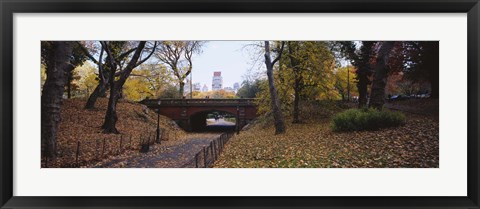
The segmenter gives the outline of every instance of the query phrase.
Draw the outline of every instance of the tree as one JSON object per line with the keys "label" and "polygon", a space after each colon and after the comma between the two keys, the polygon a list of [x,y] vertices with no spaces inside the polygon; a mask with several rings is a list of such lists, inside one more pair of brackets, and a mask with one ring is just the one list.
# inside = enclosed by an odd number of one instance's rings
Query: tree
{"label": "tree", "polygon": [[416,83],[421,83],[425,81],[429,81],[431,88],[431,98],[439,98],[439,41],[411,41],[403,43],[404,51],[404,58],[403,62],[404,70],[406,77]]}
{"label": "tree", "polygon": [[[174,79],[170,72],[169,71],[163,64],[159,63],[151,63],[147,64],[143,64],[139,66],[140,70],[138,71],[143,72],[144,76],[140,76],[144,81],[148,83],[149,89],[153,90],[153,97],[158,98],[163,91],[164,91],[167,86],[173,83],[174,83]],[[131,76],[137,76],[137,74],[133,72]]]}
{"label": "tree", "polygon": [[334,87],[337,91],[343,101],[347,100],[349,99],[351,95],[358,95],[358,91],[355,90],[349,87],[355,82],[354,76],[355,70],[353,66],[345,66],[347,67],[342,67],[337,69],[335,75],[335,82]]}
{"label": "tree", "polygon": [[237,92],[236,96],[240,98],[255,98],[257,93],[261,91],[260,86],[262,81],[263,83],[263,80],[256,79],[252,81],[251,80],[247,80],[243,81],[242,85]]}
{"label": "tree", "polygon": [[169,84],[171,83],[172,79],[170,74],[165,67],[161,64],[149,63],[151,64],[143,64],[141,65],[131,73],[130,78],[126,82],[124,86],[123,93],[124,98],[133,101],[139,101],[148,98],[158,98]]}
{"label": "tree", "polygon": [[[146,45],[146,41],[140,41],[136,47],[136,49],[125,68],[123,63],[116,60],[111,50],[109,42],[102,41],[101,44],[110,59],[108,59],[108,65],[111,70],[110,75],[110,95],[104,122],[102,126],[104,133],[119,133],[116,127],[116,123],[118,119],[116,112],[116,107],[118,100],[121,96],[123,86],[133,70],[136,67],[143,63],[151,57],[154,52],[158,42],[155,42],[153,48],[151,48],[151,51],[144,59],[140,60],[142,56],[142,52]],[[118,79],[115,79],[117,72],[118,74]]]}
{"label": "tree", "polygon": [[279,75],[284,86],[293,90],[293,123],[300,123],[300,102],[304,99],[316,99],[321,93],[330,92],[333,88],[333,69],[335,62],[333,54],[327,46],[327,42],[317,41],[288,41],[286,44],[288,49],[284,52],[285,56],[279,61],[282,63]]}
{"label": "tree", "polygon": [[283,113],[281,111],[277,93],[274,83],[274,75],[273,68],[276,62],[280,60],[285,45],[285,41],[281,43],[281,47],[276,58],[272,61],[270,53],[270,45],[269,41],[265,41],[265,65],[266,63],[268,82],[270,95],[271,99],[271,103],[272,111],[274,118],[275,130],[275,134],[281,134],[285,133],[286,129],[284,119]]}
{"label": "tree", "polygon": [[[274,78],[274,82],[281,110],[284,115],[291,115],[294,123],[301,122],[301,103],[304,101],[312,101],[326,99],[334,99],[339,97],[335,89],[335,58],[332,52],[328,46],[329,42],[317,41],[296,41],[291,43],[285,42],[285,47],[278,65],[278,70],[275,71]],[[258,106],[258,113],[271,112],[271,100],[269,86],[267,82],[260,84],[260,91],[257,95],[258,100],[254,101]],[[280,45],[278,44],[274,51],[279,52]]]}
{"label": "tree", "polygon": [[72,98],[72,91],[77,91],[79,88],[79,86],[77,82],[73,82],[76,81],[77,81],[81,78],[77,71],[73,70],[69,72],[67,77],[67,90],[66,88],[67,93],[67,97],[68,99]]}
{"label": "tree", "polygon": [[[405,94],[409,95],[411,94],[409,90],[408,89],[404,89],[406,81],[404,79],[403,72],[390,72],[387,78],[386,86],[385,88],[385,92],[388,96],[389,97],[392,95],[401,94]],[[410,84],[411,86],[411,81]]]}
{"label": "tree", "polygon": [[359,95],[359,101],[358,108],[366,107],[368,99],[368,86],[370,83],[369,77],[372,75],[371,64],[371,60],[374,56],[374,51],[373,47],[377,43],[373,41],[363,41],[358,43],[360,47],[358,51],[355,42],[351,41],[341,41],[339,42],[342,53],[352,64],[356,69],[356,73],[357,87]]}
{"label": "tree", "polygon": [[96,73],[97,69],[90,62],[86,62],[81,66],[77,67],[74,71],[79,75],[78,86],[78,93],[82,98],[86,98],[90,96],[90,95],[94,89],[98,84],[98,77]]}
{"label": "tree", "polygon": [[204,43],[200,41],[163,41],[158,47],[158,49],[156,53],[156,57],[162,62],[168,66],[175,76],[179,85],[179,96],[182,97],[184,93],[185,80],[191,72],[193,67],[193,55],[201,53],[201,49]]}
{"label": "tree", "polygon": [[294,92],[294,98],[293,119],[293,123],[298,123],[300,122],[299,115],[299,110],[300,94],[304,86],[302,84],[303,77],[302,72],[303,68],[300,64],[302,58],[302,54],[300,53],[299,46],[300,42],[295,42],[289,41],[287,42],[288,50],[288,56],[290,60],[290,64],[292,69],[293,69],[293,77],[294,82],[293,86]]}
{"label": "tree", "polygon": [[41,74],[40,72],[41,78],[41,88],[43,89],[44,84],[46,80],[47,75],[46,74],[46,68],[45,64],[42,63],[41,66]]}
{"label": "tree", "polygon": [[132,74],[128,80],[126,82],[123,88],[123,98],[124,98],[131,101],[140,101],[144,99],[154,97],[155,95],[155,90],[151,88],[150,83],[149,85],[148,79],[150,76],[148,72],[144,71],[133,70]]}
{"label": "tree", "polygon": [[[67,80],[66,87],[65,91],[67,95],[67,99],[72,97],[72,91],[74,91],[78,90],[78,84],[73,81],[78,81],[80,77],[75,71],[71,70],[71,71],[67,72]],[[72,51],[70,61],[76,66],[80,65],[85,62],[87,58],[83,52],[81,47],[76,44],[71,45]],[[45,63],[48,58],[47,57],[49,53],[53,53],[53,47],[53,42],[49,41],[44,41],[41,43],[42,47],[42,66],[45,66]]]}
{"label": "tree", "polygon": [[431,84],[431,97],[434,98],[439,98],[439,42],[437,41],[424,41],[426,42],[422,42],[424,51],[424,60],[423,65],[422,67],[428,71],[430,84]]}
{"label": "tree", "polygon": [[171,84],[167,83],[165,87],[160,93],[158,97],[158,98],[167,99],[178,98],[178,88],[175,86]]}
{"label": "tree", "polygon": [[[105,50],[102,44],[98,43],[90,42],[82,42],[84,43],[77,42],[77,44],[82,51],[88,59],[97,65],[98,71],[98,84],[90,95],[85,105],[85,109],[93,109],[98,98],[99,97],[106,97],[106,92],[109,86],[109,83],[111,76],[108,75],[111,71],[115,72],[115,69],[109,69],[108,60],[111,58],[107,55],[104,61]],[[112,55],[117,63],[124,63],[131,53],[132,53],[137,49],[134,47],[130,47],[127,42],[122,42],[118,41],[116,42],[112,42],[111,47],[110,45]],[[97,54],[97,57],[93,56]]]}
{"label": "tree", "polygon": [[395,44],[395,41],[386,41],[381,44],[376,60],[374,71],[374,78],[372,83],[371,94],[371,98],[370,102],[369,107],[372,107],[376,109],[382,109],[385,102],[385,88],[387,81],[387,77],[389,72],[389,68],[388,61],[390,54]]}
{"label": "tree", "polygon": [[98,84],[90,95],[85,105],[85,109],[93,109],[97,100],[97,98],[101,96],[105,96],[108,83],[108,80],[109,76],[107,75],[107,71],[105,70],[106,66],[104,66],[103,61],[104,50],[103,45],[102,45],[98,59],[94,58],[86,48],[82,47],[83,50],[87,57],[98,66]]}
{"label": "tree", "polygon": [[79,63],[75,61],[80,61],[78,60],[72,59],[73,46],[73,42],[57,41],[50,42],[42,42],[41,47],[42,45],[42,62],[46,67],[46,79],[42,89],[41,102],[41,135],[42,153],[51,158],[56,158],[56,136],[58,128],[58,125],[61,119],[60,114],[65,85],[67,84],[68,79],[68,75]]}
{"label": "tree", "polygon": [[234,92],[232,91],[226,91],[222,89],[217,91],[212,91],[210,96],[209,97],[209,98],[216,99],[232,99],[236,97]]}

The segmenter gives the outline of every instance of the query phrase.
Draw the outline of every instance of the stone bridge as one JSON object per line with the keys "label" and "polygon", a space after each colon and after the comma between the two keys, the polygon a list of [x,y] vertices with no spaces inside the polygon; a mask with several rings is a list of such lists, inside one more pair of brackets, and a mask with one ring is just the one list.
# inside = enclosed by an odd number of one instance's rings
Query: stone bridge
{"label": "stone bridge", "polygon": [[254,103],[254,99],[147,99],[139,102],[154,110],[160,114],[168,117],[175,121],[179,126],[188,131],[204,131],[207,125],[206,123],[207,115],[213,112],[221,112],[230,114],[236,116],[236,126],[240,129],[256,117],[257,108]]}

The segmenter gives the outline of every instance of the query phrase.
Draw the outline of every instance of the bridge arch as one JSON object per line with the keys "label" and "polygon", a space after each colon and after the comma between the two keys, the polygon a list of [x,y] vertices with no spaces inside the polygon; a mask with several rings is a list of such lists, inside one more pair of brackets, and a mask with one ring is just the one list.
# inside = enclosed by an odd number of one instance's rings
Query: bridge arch
{"label": "bridge arch", "polygon": [[[239,128],[241,128],[256,117],[257,108],[254,102],[254,99],[245,99],[240,99],[147,99],[140,102],[141,103],[152,109],[160,114],[168,117],[175,121],[179,126],[188,131],[196,129],[193,125],[197,125],[197,121],[192,122],[192,115],[204,112],[217,111],[227,112],[238,117],[237,118],[236,122]],[[194,118],[193,120],[200,120],[198,118]]]}

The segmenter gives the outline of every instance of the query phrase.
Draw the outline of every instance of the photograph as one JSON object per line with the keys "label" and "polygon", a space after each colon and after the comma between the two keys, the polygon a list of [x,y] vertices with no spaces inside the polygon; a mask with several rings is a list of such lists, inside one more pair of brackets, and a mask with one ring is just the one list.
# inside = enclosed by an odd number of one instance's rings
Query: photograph
{"label": "photograph", "polygon": [[235,1],[187,0],[183,1],[157,0],[140,1],[120,0],[67,1],[63,0],[0,0],[2,18],[0,102],[2,122],[0,150],[0,208],[183,208],[187,209],[210,208],[446,208],[480,209],[479,140],[478,122],[480,81],[479,0],[421,0],[405,1],[389,0],[303,1],[287,0]]}
{"label": "photograph", "polygon": [[297,168],[439,168],[439,49],[440,41],[410,40],[214,40],[47,40],[40,43],[41,60],[37,74],[42,83],[38,90],[41,94],[41,169],[64,168]]}

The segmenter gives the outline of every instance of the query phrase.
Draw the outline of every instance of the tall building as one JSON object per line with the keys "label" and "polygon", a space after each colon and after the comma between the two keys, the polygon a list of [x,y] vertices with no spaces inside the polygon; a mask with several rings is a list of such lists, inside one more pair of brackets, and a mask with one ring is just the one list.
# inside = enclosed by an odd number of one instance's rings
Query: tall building
{"label": "tall building", "polygon": [[240,85],[237,81],[235,84],[234,82],[233,88],[236,93],[239,89],[240,87]]}
{"label": "tall building", "polygon": [[184,96],[190,95],[190,89],[191,91],[190,86],[190,80],[187,78],[185,82],[184,89]]}
{"label": "tall building", "polygon": [[208,92],[208,87],[205,83],[202,89],[202,92]]}
{"label": "tall building", "polygon": [[221,72],[219,71],[215,72],[214,73],[212,83],[212,89],[213,91],[217,91],[222,89],[223,81],[223,77],[222,79]]}

